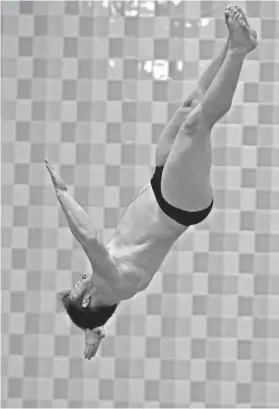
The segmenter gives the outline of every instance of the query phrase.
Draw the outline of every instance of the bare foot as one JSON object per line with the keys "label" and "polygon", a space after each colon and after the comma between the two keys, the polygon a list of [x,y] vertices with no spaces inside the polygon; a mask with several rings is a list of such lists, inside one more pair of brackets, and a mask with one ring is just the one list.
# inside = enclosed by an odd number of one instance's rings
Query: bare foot
{"label": "bare foot", "polygon": [[236,6],[231,6],[226,9],[225,12],[226,23],[230,34],[230,48],[239,50],[247,54],[248,53],[256,48],[257,44],[257,41],[255,37],[254,29],[252,33],[250,26],[246,23],[248,19],[243,17],[244,13],[239,13],[238,9],[242,10]]}
{"label": "bare foot", "polygon": [[57,192],[58,191],[67,191],[67,187],[66,184],[60,176],[58,175],[57,174],[53,167],[48,161],[49,160],[45,159],[45,163],[48,171],[50,175],[54,186]]}
{"label": "bare foot", "polygon": [[241,14],[246,25],[249,31],[251,36],[256,40],[257,38],[257,33],[253,27],[251,26],[250,25],[247,18],[245,13],[239,6],[235,5],[235,9]]}

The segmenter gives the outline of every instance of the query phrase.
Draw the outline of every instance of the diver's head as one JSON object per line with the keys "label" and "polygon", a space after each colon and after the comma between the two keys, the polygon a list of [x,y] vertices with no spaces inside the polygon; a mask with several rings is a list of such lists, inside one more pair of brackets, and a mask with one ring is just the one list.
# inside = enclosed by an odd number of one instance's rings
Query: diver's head
{"label": "diver's head", "polygon": [[96,329],[96,331],[106,323],[116,310],[117,304],[109,305],[104,303],[99,293],[93,283],[90,274],[83,273],[81,280],[70,290],[63,291],[59,293],[59,297],[62,304],[73,323],[82,330],[92,330]]}

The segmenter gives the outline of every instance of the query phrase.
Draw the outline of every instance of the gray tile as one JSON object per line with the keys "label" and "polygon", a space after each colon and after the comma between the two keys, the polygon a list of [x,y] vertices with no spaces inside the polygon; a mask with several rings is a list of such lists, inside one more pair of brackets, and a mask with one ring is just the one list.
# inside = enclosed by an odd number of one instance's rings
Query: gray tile
{"label": "gray tile", "polygon": [[117,358],[115,361],[115,371],[114,373],[116,378],[126,378],[126,379],[130,377],[130,368],[129,361],[130,360]]}
{"label": "gray tile", "polygon": [[175,319],[173,318],[162,317],[162,336],[165,337],[172,337],[175,333],[176,335],[176,326],[177,324]]}
{"label": "gray tile", "polygon": [[82,379],[84,376],[84,367],[81,359],[79,358],[72,358],[70,359],[69,368],[69,375],[71,379]]}
{"label": "gray tile", "polygon": [[47,16],[43,15],[35,15],[34,18],[34,35],[37,36],[46,36],[48,33],[48,20]]}
{"label": "gray tile", "polygon": [[214,55],[215,41],[213,40],[200,40],[200,58],[201,60],[206,59],[204,60],[212,59]]}
{"label": "gray tile", "polygon": [[154,101],[167,101],[168,97],[168,85],[167,83],[154,81],[153,86],[153,95]]}
{"label": "gray tile", "polygon": [[154,42],[154,58],[157,59],[168,59],[168,39],[155,39]]}
{"label": "gray tile", "polygon": [[255,318],[253,324],[253,336],[256,338],[266,338],[268,334],[268,322],[264,319]]}
{"label": "gray tile", "polygon": [[250,297],[246,297],[240,296],[238,300],[238,307],[239,315],[242,316],[252,316],[253,314],[253,299]]}
{"label": "gray tile", "polygon": [[207,361],[206,368],[206,376],[207,380],[211,380],[218,381],[222,380],[222,363],[220,362],[215,362]]}
{"label": "gray tile", "polygon": [[69,251],[67,250],[62,249],[58,249],[57,258],[57,266],[59,270],[70,270],[71,268],[71,257],[69,257]]}
{"label": "gray tile", "polygon": [[26,290],[29,291],[37,291],[41,289],[41,275],[36,271],[27,271],[26,278]]}
{"label": "gray tile", "polygon": [[10,299],[10,309],[11,313],[23,313],[25,309],[25,300],[24,293],[22,292],[11,292]]}
{"label": "gray tile", "polygon": [[170,21],[170,34],[171,38],[184,38],[185,34],[185,20],[182,18],[177,18],[173,19],[173,17]]}
{"label": "gray tile", "polygon": [[274,63],[270,62],[262,62],[260,66],[260,81],[265,82],[269,82],[274,81],[275,70],[274,69]]}
{"label": "gray tile", "polygon": [[28,334],[39,334],[40,332],[40,317],[38,314],[34,314],[26,313],[25,320],[25,333]]}
{"label": "gray tile", "polygon": [[208,282],[208,293],[211,294],[222,294],[223,290],[223,281],[222,277],[219,276],[209,275]]}
{"label": "gray tile", "polygon": [[90,152],[90,145],[88,144],[77,144],[76,147],[76,163],[79,164],[89,165],[91,163]]}
{"label": "gray tile", "polygon": [[148,294],[147,299],[147,313],[150,315],[156,315],[161,314],[162,303],[162,299],[160,294]]}
{"label": "gray tile", "polygon": [[45,146],[42,144],[37,143],[33,143],[31,147],[30,154],[30,158],[33,164],[34,163],[43,163],[45,156]]}
{"label": "gray tile", "polygon": [[18,40],[18,49],[19,57],[31,57],[33,53],[33,41],[32,37],[20,37]]}
{"label": "gray tile", "polygon": [[254,287],[255,295],[268,295],[269,293],[270,284],[270,280],[268,276],[265,275],[261,276],[257,275],[254,279]]}
{"label": "gray tile", "polygon": [[19,3],[19,13],[22,14],[33,14],[34,10],[34,2],[32,1],[24,1],[23,3]]}
{"label": "gray tile", "polygon": [[78,101],[77,106],[77,117],[78,121],[83,122],[90,122],[91,120],[91,107],[89,103],[81,101]]}
{"label": "gray tile", "polygon": [[26,268],[26,254],[25,250],[21,249],[12,249],[12,268],[18,269],[22,269]]}
{"label": "gray tile", "polygon": [[93,20],[91,16],[80,16],[79,32],[79,36],[82,37],[87,37],[91,38],[93,37],[94,29]]}
{"label": "gray tile", "polygon": [[157,381],[153,380],[146,380],[145,383],[145,400],[149,401],[153,401],[157,402],[159,399],[159,385]]}
{"label": "gray tile", "polygon": [[261,38],[264,39],[275,39],[276,37],[276,31],[275,27],[276,21],[273,19],[261,19]]}
{"label": "gray tile", "polygon": [[22,380],[18,378],[9,378],[8,383],[8,391],[7,391],[9,399],[10,398],[14,398],[14,399],[23,397],[22,396]]}
{"label": "gray tile", "polygon": [[125,19],[125,29],[124,27],[125,36],[130,37],[137,37],[139,32],[139,18],[137,17],[131,17],[127,19]]}
{"label": "gray tile", "polygon": [[208,337],[222,337],[222,322],[220,319],[216,318],[208,318],[208,322],[207,329]]}
{"label": "gray tile", "polygon": [[106,186],[118,186],[120,182],[120,170],[118,166],[117,166],[110,165],[106,167]]}
{"label": "gray tile", "polygon": [[194,402],[204,402],[205,400],[205,383],[203,382],[192,382],[191,385],[191,401]]}
{"label": "gray tile", "polygon": [[254,271],[254,256],[249,254],[240,254],[239,259],[239,269],[240,273],[253,273]]}
{"label": "gray tile", "polygon": [[123,57],[123,40],[119,38],[110,38],[109,41],[109,57],[112,58],[119,58]]}
{"label": "gray tile", "polygon": [[[46,102],[42,101],[33,101],[32,106],[32,120],[35,121],[42,121],[46,120],[47,116],[47,106]],[[48,119],[52,119],[51,112],[48,112]],[[56,110],[56,114],[57,116],[57,112]]]}
{"label": "gray tile", "polygon": [[23,353],[23,336],[14,334],[11,334],[9,337],[9,353],[13,355],[22,355]]}
{"label": "gray tile", "polygon": [[131,324],[130,317],[127,315],[123,315],[119,317],[116,323],[116,329],[117,335],[129,335],[131,332]]}
{"label": "gray tile", "polygon": [[256,126],[244,126],[243,129],[243,141],[244,145],[249,145],[256,146],[257,144],[257,140],[258,130]]}
{"label": "gray tile", "polygon": [[248,360],[252,359],[252,341],[250,340],[239,340],[238,343],[238,359],[243,360]]}
{"label": "gray tile", "polygon": [[262,234],[260,233],[256,235],[255,246],[255,251],[258,252],[268,252],[270,247],[270,236],[267,234]]}
{"label": "gray tile", "polygon": [[19,99],[30,99],[31,97],[31,93],[32,85],[31,80],[24,79],[20,79],[18,80],[17,97]]}
{"label": "gray tile", "polygon": [[98,18],[94,18],[93,24],[94,30],[94,35],[96,38],[101,37],[108,37],[108,20],[107,18],[102,16],[98,16]]}
{"label": "gray tile", "polygon": [[237,396],[236,400],[237,404],[250,403],[251,401],[251,384],[237,383],[236,388],[237,386]]}
{"label": "gray tile", "polygon": [[259,108],[259,124],[261,125],[268,124],[272,124],[273,122],[273,107],[271,104],[270,106],[266,105],[260,105]]}
{"label": "gray tile", "polygon": [[206,340],[202,339],[192,339],[191,342],[191,355],[193,359],[205,359],[206,357]]}
{"label": "gray tile", "polygon": [[241,183],[242,187],[249,188],[256,187],[256,180],[257,176],[256,171],[255,169],[242,169],[241,175],[242,177]]}
{"label": "gray tile", "polygon": [[14,36],[18,36],[18,18],[15,16],[10,15],[6,15],[2,17],[2,35],[5,36],[9,35],[9,36],[13,35]]}
{"label": "gray tile", "polygon": [[167,361],[162,360],[161,363],[161,379],[174,379],[175,377],[175,371],[174,362],[172,361]]}
{"label": "gray tile", "polygon": [[177,293],[178,289],[177,280],[173,273],[171,274],[165,274],[165,272],[162,278],[162,287],[163,293],[173,293],[173,294]]}
{"label": "gray tile", "polygon": [[253,381],[258,382],[266,382],[268,381],[267,376],[267,367],[266,363],[258,362],[253,362],[252,369],[252,371]]}
{"label": "gray tile", "polygon": [[134,80],[138,78],[138,60],[136,59],[124,59],[124,78],[127,80],[133,79]]}
{"label": "gray tile", "polygon": [[121,163],[124,165],[131,165],[135,164],[135,147],[131,145],[123,145],[121,148]]}
{"label": "gray tile", "polygon": [[207,310],[207,300],[205,296],[199,296],[195,295],[197,296],[193,296],[193,311],[192,311],[194,315],[205,315]]}
{"label": "gray tile", "polygon": [[[93,63],[92,61],[84,59],[79,59],[78,64],[78,75],[79,79],[92,79],[93,77],[96,78],[95,75],[96,71],[96,66],[98,66],[98,60],[97,60]],[[101,60],[99,64],[103,63]],[[95,64],[95,68],[94,66]]]}
{"label": "gray tile", "polygon": [[54,399],[68,399],[68,387],[69,387],[68,383],[69,383],[67,379],[61,379],[55,378],[53,384],[54,382],[54,391],[53,396],[54,394]]}
{"label": "gray tile", "polygon": [[99,386],[99,397],[100,399],[109,400],[114,398],[114,385],[113,380],[104,380],[100,379]]}
{"label": "gray tile", "polygon": [[77,57],[78,53],[78,42],[77,38],[73,37],[66,37],[64,38],[63,57],[69,58],[72,57]]}
{"label": "gray tile", "polygon": [[142,102],[137,104],[137,112],[136,110],[137,121],[143,123],[150,123],[152,119],[152,108],[150,103],[146,102]]}
{"label": "gray tile", "polygon": [[39,373],[38,372],[38,361],[36,358],[32,357],[25,357],[24,362],[24,377],[38,377]]}
{"label": "gray tile", "polygon": [[258,102],[258,84],[249,83],[245,83],[247,84],[244,84],[244,102]]}
{"label": "gray tile", "polygon": [[40,186],[30,186],[30,205],[41,205],[43,204],[44,196],[44,188]]}
{"label": "gray tile", "polygon": [[121,81],[113,80],[109,80],[107,86],[107,96],[109,101],[121,101],[123,97],[122,84],[122,82]]}
{"label": "gray tile", "polygon": [[54,350],[55,356],[68,356],[70,352],[70,346],[69,337],[62,335],[56,335],[55,338]]}
{"label": "gray tile", "polygon": [[63,100],[75,100],[77,97],[77,85],[76,81],[70,80],[64,80],[62,84],[62,94]]}
{"label": "gray tile", "polygon": [[269,167],[273,166],[272,165],[272,157],[273,153],[272,149],[263,147],[260,147],[258,153],[258,166]]}
{"label": "gray tile", "polygon": [[242,230],[246,230],[250,231],[254,230],[255,226],[255,215],[253,212],[243,211],[245,212],[241,212],[241,216],[240,229]]}

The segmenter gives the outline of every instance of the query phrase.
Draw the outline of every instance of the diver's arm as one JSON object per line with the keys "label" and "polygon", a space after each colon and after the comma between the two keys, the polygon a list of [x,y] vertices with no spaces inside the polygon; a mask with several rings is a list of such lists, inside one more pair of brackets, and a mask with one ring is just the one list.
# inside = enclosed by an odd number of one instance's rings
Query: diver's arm
{"label": "diver's arm", "polygon": [[[122,276],[116,267],[115,264],[102,240],[100,230],[93,227],[90,218],[78,203],[66,192],[63,191],[56,194],[67,220],[71,231],[76,239],[78,240],[82,247],[90,262],[95,274],[99,276],[107,282],[113,291],[117,291],[122,286]],[[92,279],[94,279],[94,275],[92,275]]]}
{"label": "diver's arm", "polygon": [[106,280],[114,291],[117,287],[121,287],[121,282],[122,276],[116,267],[106,247],[102,241],[99,229],[94,228],[89,217],[82,207],[78,204],[72,196],[68,193],[66,184],[61,177],[57,175],[53,167],[46,160],[46,165],[54,185],[57,198],[62,208],[68,222],[71,231],[74,236],[81,245],[87,256],[91,264],[95,274]]}

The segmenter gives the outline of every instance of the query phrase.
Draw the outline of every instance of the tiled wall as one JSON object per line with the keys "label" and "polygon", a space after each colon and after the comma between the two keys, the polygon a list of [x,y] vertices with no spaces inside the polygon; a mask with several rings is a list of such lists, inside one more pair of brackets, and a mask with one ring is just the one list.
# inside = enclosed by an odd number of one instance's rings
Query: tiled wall
{"label": "tiled wall", "polygon": [[250,55],[245,63],[231,112],[215,127],[212,135],[213,157],[212,181],[215,194],[215,209],[205,222],[186,233],[172,250],[150,288],[144,293],[126,303],[108,325],[108,335],[97,358],[88,362],[83,359],[83,334],[72,326],[56,300],[56,292],[71,286],[79,276],[78,272],[89,268],[82,252],[73,239],[58,205],[42,160],[47,156],[67,181],[70,191],[89,213],[96,226],[105,229],[105,238],[109,239],[120,215],[137,190],[151,176],[157,140],[163,127],[180,102],[195,85],[197,78],[223,43],[226,33],[222,15],[226,3],[219,1],[155,2],[54,2],[4,1],[2,5],[2,270],[2,407],[279,407],[279,66],[279,3],[270,1],[250,1],[239,3],[246,10],[261,38],[258,49]]}

